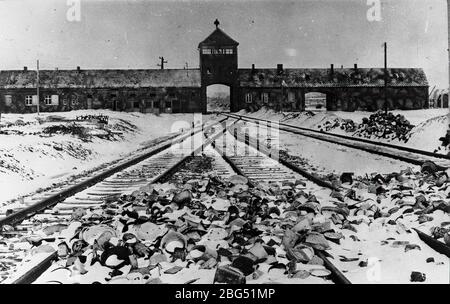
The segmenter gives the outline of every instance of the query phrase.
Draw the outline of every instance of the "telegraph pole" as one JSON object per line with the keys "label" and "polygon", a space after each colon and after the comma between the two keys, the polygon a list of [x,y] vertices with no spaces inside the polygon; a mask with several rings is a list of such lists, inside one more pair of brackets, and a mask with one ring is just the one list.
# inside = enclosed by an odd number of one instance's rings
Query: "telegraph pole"
{"label": "telegraph pole", "polygon": [[39,95],[39,60],[37,60],[37,114],[39,115],[40,112],[39,103],[40,98],[39,97],[40,93]]}
{"label": "telegraph pole", "polygon": [[384,99],[385,111],[386,115],[388,111],[387,94],[387,84],[388,80],[387,63],[387,44],[388,43],[384,42]]}
{"label": "telegraph pole", "polygon": [[164,68],[164,63],[168,63],[166,62],[168,61],[164,60],[164,57],[159,57],[159,58],[161,62],[162,63],[156,65],[161,67],[161,70],[165,69]]}

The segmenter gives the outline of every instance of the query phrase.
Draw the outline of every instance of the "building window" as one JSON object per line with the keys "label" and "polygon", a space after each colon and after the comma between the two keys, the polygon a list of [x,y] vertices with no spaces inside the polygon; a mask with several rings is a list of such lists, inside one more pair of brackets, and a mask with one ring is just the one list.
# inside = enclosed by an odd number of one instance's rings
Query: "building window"
{"label": "building window", "polygon": [[33,105],[33,96],[31,95],[26,95],[25,98],[25,105],[29,106]]}
{"label": "building window", "polygon": [[268,93],[264,92],[266,93],[262,93],[262,97],[261,98],[263,103],[268,103],[269,99],[269,97]]}
{"label": "building window", "polygon": [[52,103],[51,97],[50,95],[46,95],[44,98],[45,105],[51,105]]}
{"label": "building window", "polygon": [[4,95],[5,101],[5,106],[11,106],[12,104],[12,96],[10,95]]}
{"label": "building window", "polygon": [[172,106],[172,102],[170,101],[166,101],[165,106],[167,108],[171,108]]}
{"label": "building window", "polygon": [[251,93],[247,93],[245,96],[245,102],[248,103],[252,103],[252,95]]}

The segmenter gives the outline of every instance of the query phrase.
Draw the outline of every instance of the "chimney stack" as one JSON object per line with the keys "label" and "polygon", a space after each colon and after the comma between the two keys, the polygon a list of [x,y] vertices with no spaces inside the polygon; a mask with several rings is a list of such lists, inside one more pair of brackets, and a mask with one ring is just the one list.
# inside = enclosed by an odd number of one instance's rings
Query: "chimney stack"
{"label": "chimney stack", "polygon": [[341,69],[343,69],[343,65],[341,65]]}
{"label": "chimney stack", "polygon": [[331,64],[330,68],[331,72],[332,75],[334,72],[334,64]]}
{"label": "chimney stack", "polygon": [[80,70],[80,66],[77,66],[77,71],[79,74]]}
{"label": "chimney stack", "polygon": [[27,70],[27,66],[24,66],[23,71],[27,72],[28,68]]}
{"label": "chimney stack", "polygon": [[277,64],[277,73],[279,74],[283,73],[283,64]]}
{"label": "chimney stack", "polygon": [[357,70],[358,68],[357,64],[355,63],[354,65],[354,69]]}
{"label": "chimney stack", "polygon": [[252,66],[251,71],[253,75],[255,72],[255,64],[252,64]]}

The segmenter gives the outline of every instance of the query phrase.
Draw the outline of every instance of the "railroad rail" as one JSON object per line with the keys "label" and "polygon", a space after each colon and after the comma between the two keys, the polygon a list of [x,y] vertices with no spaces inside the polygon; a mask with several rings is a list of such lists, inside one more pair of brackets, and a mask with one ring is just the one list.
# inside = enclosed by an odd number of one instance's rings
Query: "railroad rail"
{"label": "railroad rail", "polygon": [[[246,146],[243,153],[236,153],[228,151],[224,147],[220,147],[220,139],[211,144],[233,169],[240,175],[245,176],[248,180],[248,185],[253,188],[257,183],[262,182],[268,183],[273,182],[298,182],[299,180],[303,182],[311,182],[321,187],[335,189],[331,184],[316,177],[302,169],[286,161],[272,159],[269,151],[257,148],[251,141],[239,141]],[[321,250],[315,250],[315,254],[324,261],[324,266],[331,272],[330,279],[336,284],[352,284],[345,276],[326,256]],[[252,155],[248,155],[248,151],[247,146],[256,150],[256,154]],[[235,134],[229,128],[223,131],[228,131],[228,135]],[[227,142],[225,139],[221,142]],[[232,136],[236,139],[239,138]]]}
{"label": "railroad rail", "polygon": [[[260,145],[260,141],[245,134],[247,136],[237,136],[236,128],[232,131],[229,127],[228,132],[233,135],[234,139],[257,150],[258,151],[267,156],[277,160],[281,164],[311,181],[319,186],[328,188],[334,190],[339,190],[328,182],[323,180],[319,177],[311,174],[305,170],[289,162],[274,156],[279,154],[274,152],[274,149],[267,148],[263,145]],[[436,252],[450,257],[450,247],[444,243],[413,227],[413,229],[422,241]],[[316,251],[317,255],[324,260],[326,267],[331,271],[334,282],[341,284],[348,284],[349,282],[347,278],[336,268],[323,252]],[[226,160],[242,175],[246,175],[244,171],[235,163],[234,164],[233,159],[225,155]],[[226,116],[235,118],[230,115]]]}
{"label": "railroad rail", "polygon": [[[204,124],[196,129],[191,130],[188,134],[184,134],[175,140],[171,138],[149,151],[125,161],[105,170],[105,171],[83,180],[67,188],[57,192],[29,206],[0,219],[0,228],[5,225],[14,225],[35,213],[50,207],[67,198],[74,195],[79,192],[96,184],[108,177],[127,168],[139,163],[148,158],[171,147],[176,144],[196,134],[204,131]],[[221,119],[218,123],[225,121],[227,119]]]}
{"label": "railroad rail", "polygon": [[286,132],[300,135],[356,149],[394,159],[410,163],[416,165],[421,165],[426,161],[431,161],[441,166],[448,167],[450,166],[450,156],[442,154],[406,147],[380,142],[338,134],[330,133],[292,125],[265,119],[254,118],[249,116],[235,114],[223,113],[221,114],[227,117],[234,118],[255,124],[262,122],[272,125],[277,125],[279,130]]}
{"label": "railroad rail", "polygon": [[[53,221],[62,223],[67,222],[73,209],[79,207],[91,208],[100,207],[108,197],[135,190],[144,185],[151,183],[157,183],[175,172],[189,157],[198,153],[207,145],[222,133],[215,134],[206,141],[199,146],[192,150],[194,143],[194,137],[214,128],[216,124],[204,128],[203,125],[176,140],[172,140],[144,154],[127,161],[78,184],[62,191],[31,206],[0,220],[3,225],[10,225],[20,229],[11,232],[19,235],[26,232],[29,225],[24,223],[28,217],[43,215],[55,217]],[[57,258],[57,253],[53,252],[24,273],[17,276],[11,283],[16,284],[27,284],[32,282],[38,277],[50,266],[52,261]],[[188,141],[188,153],[173,154],[170,149],[177,145],[181,145],[183,141]],[[58,207],[56,212],[48,208],[53,207]],[[227,119],[222,119],[218,123],[222,122]]]}

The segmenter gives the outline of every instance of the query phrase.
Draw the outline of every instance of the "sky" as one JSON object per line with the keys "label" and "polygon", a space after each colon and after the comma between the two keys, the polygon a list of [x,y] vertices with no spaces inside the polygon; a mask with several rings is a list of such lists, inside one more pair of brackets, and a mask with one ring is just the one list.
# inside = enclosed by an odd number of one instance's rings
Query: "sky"
{"label": "sky", "polygon": [[[355,62],[360,67],[384,67],[383,42],[388,42],[388,67],[418,67],[424,69],[431,87],[449,88],[447,0],[283,0],[262,1],[258,0],[197,0],[193,1],[172,0],[160,1],[146,0],[0,0],[0,70],[29,68],[35,70],[37,58],[41,69],[73,69],[79,66],[83,69],[157,69],[158,59],[162,55],[167,61],[165,68],[183,68],[187,63],[190,68],[198,68],[199,60],[197,45],[215,29],[214,20],[219,19],[221,28],[239,43],[238,52],[239,67],[247,68],[254,64],[258,67],[274,67],[280,62],[287,68],[328,68],[332,62],[335,67],[352,67]],[[368,18],[368,12],[374,12],[377,1],[380,1],[379,21]]]}

